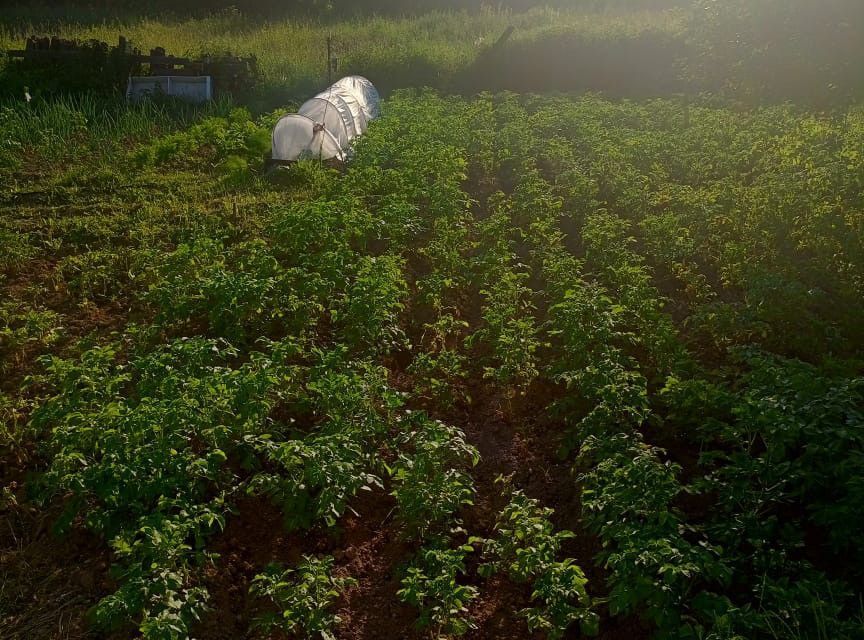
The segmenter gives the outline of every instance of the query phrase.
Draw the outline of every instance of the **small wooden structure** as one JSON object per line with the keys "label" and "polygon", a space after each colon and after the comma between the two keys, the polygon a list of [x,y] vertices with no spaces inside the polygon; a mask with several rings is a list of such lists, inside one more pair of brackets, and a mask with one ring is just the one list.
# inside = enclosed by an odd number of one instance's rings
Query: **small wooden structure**
{"label": "small wooden structure", "polygon": [[11,50],[6,53],[10,58],[22,60],[29,65],[74,64],[78,62],[90,65],[94,57],[110,61],[114,67],[121,66],[127,70],[126,76],[137,75],[168,76],[211,76],[213,84],[213,91],[217,93],[238,92],[247,90],[259,80],[260,74],[255,56],[241,57],[229,54],[219,55],[204,55],[194,58],[168,55],[163,47],[157,47],[150,50],[149,54],[144,54],[121,35],[116,46],[110,48],[107,43],[95,40],[86,41],[68,40],[56,36],[46,37],[31,36],[27,39],[24,50]]}

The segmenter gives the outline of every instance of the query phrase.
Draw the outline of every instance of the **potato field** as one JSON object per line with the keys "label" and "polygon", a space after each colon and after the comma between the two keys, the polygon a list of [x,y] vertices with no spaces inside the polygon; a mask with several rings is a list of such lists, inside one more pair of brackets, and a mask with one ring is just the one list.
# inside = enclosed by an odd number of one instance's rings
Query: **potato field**
{"label": "potato field", "polygon": [[132,106],[82,94],[0,107],[0,638],[200,639],[311,638],[326,640],[640,638],[721,640],[864,639],[864,341],[864,109],[856,103],[821,112],[790,103],[755,105],[691,95],[627,100],[592,94],[484,92],[460,95],[432,89],[395,89],[343,167],[305,159],[284,170],[265,167],[272,127],[285,108],[251,112],[235,98],[197,107],[155,101]]}

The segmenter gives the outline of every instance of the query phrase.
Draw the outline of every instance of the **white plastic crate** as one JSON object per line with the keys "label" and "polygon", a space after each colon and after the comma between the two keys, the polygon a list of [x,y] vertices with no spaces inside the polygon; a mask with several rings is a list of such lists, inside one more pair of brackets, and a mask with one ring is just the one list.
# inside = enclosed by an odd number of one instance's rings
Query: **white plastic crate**
{"label": "white plastic crate", "polygon": [[174,96],[191,102],[202,103],[212,99],[212,83],[211,76],[142,76],[129,78],[126,95],[129,101],[135,102],[152,95]]}

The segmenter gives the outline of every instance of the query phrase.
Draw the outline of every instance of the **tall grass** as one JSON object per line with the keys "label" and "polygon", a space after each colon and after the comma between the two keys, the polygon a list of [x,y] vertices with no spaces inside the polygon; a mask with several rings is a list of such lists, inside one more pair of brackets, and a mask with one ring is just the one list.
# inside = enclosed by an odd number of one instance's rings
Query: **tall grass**
{"label": "tall grass", "polygon": [[[98,10],[71,12],[67,20],[44,8],[20,6],[11,14],[0,15],[0,49],[22,47],[27,34],[55,34],[68,38],[116,41],[121,33],[144,51],[159,45],[176,55],[229,52],[257,57],[264,78],[258,90],[241,98],[254,112],[268,111],[307,96],[326,85],[326,39],[332,35],[341,74],[357,73],[368,76],[385,94],[395,88],[424,86],[469,93],[483,90],[548,91],[597,91],[612,96],[639,98],[684,93],[714,92],[751,102],[792,100],[825,108],[864,97],[864,77],[856,64],[864,55],[864,0],[829,0],[817,7],[805,0],[726,0],[709,4],[694,0],[690,9],[626,10],[618,2],[605,9],[571,9],[535,8],[521,13],[493,7],[477,11],[439,11],[415,16],[371,15],[340,18],[281,17],[273,19],[247,17],[233,9],[202,17],[111,17],[100,20]],[[21,96],[27,80],[11,71],[5,74],[0,61],[0,95]],[[57,75],[30,82],[32,93],[50,92],[49,80]],[[516,30],[505,46],[493,46],[510,25]]]}
{"label": "tall grass", "polygon": [[257,56],[264,78],[265,89],[276,99],[304,94],[326,82],[326,38],[332,34],[341,72],[369,74],[384,91],[397,87],[427,85],[447,89],[458,72],[466,68],[511,25],[515,27],[514,41],[536,39],[546,32],[565,30],[588,39],[613,38],[646,30],[679,33],[686,17],[681,11],[593,12],[540,8],[521,13],[498,9],[486,9],[479,12],[435,12],[413,17],[366,16],[337,21],[285,18],[277,20],[249,19],[236,12],[224,12],[205,18],[108,20],[100,23],[86,22],[40,21],[38,12],[28,21],[23,16],[12,25],[0,23],[0,48],[20,47],[29,33],[52,33],[69,38],[104,40],[113,44],[122,33],[143,50],[159,46],[176,55],[227,52]]}
{"label": "tall grass", "polygon": [[14,168],[20,164],[25,154],[37,153],[43,161],[54,161],[74,155],[87,154],[103,154],[136,140],[143,140],[163,132],[185,127],[206,115],[225,115],[231,110],[231,100],[222,99],[200,106],[171,100],[161,101],[146,101],[139,104],[128,104],[122,98],[110,99],[90,94],[62,95],[28,104],[20,100],[0,100],[0,130],[4,131],[0,144],[0,168]]}

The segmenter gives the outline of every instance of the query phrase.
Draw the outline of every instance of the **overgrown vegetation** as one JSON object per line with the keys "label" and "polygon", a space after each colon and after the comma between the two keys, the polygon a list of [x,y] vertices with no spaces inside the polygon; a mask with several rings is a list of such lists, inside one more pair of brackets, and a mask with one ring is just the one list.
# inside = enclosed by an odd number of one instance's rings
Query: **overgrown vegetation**
{"label": "overgrown vegetation", "polygon": [[[483,90],[603,92],[609,96],[639,98],[710,92],[747,103],[791,101],[822,107],[847,104],[864,96],[864,84],[855,62],[864,57],[864,7],[856,0],[830,0],[815,4],[806,0],[665,0],[560,2],[544,9],[529,1],[473,6],[464,1],[407,3],[383,1],[365,11],[362,3],[300,2],[293,7],[280,3],[278,12],[257,12],[253,2],[221,8],[193,0],[185,13],[183,3],[169,3],[177,15],[151,12],[137,13],[142,7],[80,8],[61,12],[27,4],[0,16],[0,49],[21,48],[28,33],[48,33],[86,41],[92,39],[114,44],[120,32],[145,51],[158,45],[177,55],[229,52],[258,56],[264,82],[254,94],[242,98],[261,112],[284,106],[286,102],[319,89],[326,81],[326,38],[332,35],[340,72],[367,74],[386,92],[397,88],[423,86],[469,94]],[[21,99],[26,85],[34,96],[55,90],[84,88],[89,74],[92,88],[103,86],[106,74],[95,74],[92,63],[75,70],[43,74],[24,73],[8,62],[0,68],[0,94]],[[516,30],[499,41],[510,26]]]}

